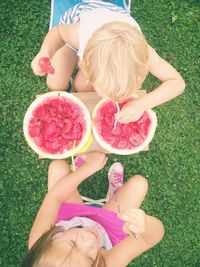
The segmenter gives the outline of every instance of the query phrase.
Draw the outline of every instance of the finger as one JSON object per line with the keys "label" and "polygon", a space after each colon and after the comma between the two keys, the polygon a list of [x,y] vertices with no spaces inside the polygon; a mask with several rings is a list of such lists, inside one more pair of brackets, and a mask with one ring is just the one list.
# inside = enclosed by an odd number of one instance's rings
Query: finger
{"label": "finger", "polygon": [[122,123],[126,123],[130,122],[130,120],[129,116],[126,116],[128,115],[124,112],[119,112],[121,113],[116,114],[115,118],[118,122]]}
{"label": "finger", "polygon": [[102,162],[101,168],[102,168],[106,165],[107,159],[108,158],[104,158]]}
{"label": "finger", "polygon": [[118,119],[118,122],[125,124],[131,122],[131,120],[129,118],[123,117],[120,119]]}
{"label": "finger", "polygon": [[36,69],[38,74],[40,75],[44,75],[46,72],[42,71],[39,65],[37,63]]}
{"label": "finger", "polygon": [[108,158],[106,157],[104,160],[104,166],[107,162]]}
{"label": "finger", "polygon": [[134,238],[138,238],[140,234],[141,233],[136,233],[136,231],[131,230],[127,228],[122,228],[123,232],[128,234],[129,235],[134,236]]}
{"label": "finger", "polygon": [[123,212],[123,214],[129,214],[138,213],[142,211],[141,209],[135,208],[127,208],[129,209],[125,209]]}
{"label": "finger", "polygon": [[84,154],[80,156],[83,158],[81,159],[86,160],[86,154]]}
{"label": "finger", "polygon": [[124,112],[120,112],[115,114],[115,119],[119,121],[120,120],[124,117],[125,113],[124,115]]}
{"label": "finger", "polygon": [[129,222],[135,222],[133,221],[137,222],[140,217],[139,215],[135,213],[130,213],[132,214],[120,214],[119,217],[121,219],[124,221]]}
{"label": "finger", "polygon": [[133,234],[139,235],[140,234],[140,230],[138,225],[132,223],[128,223],[127,226],[126,226],[129,231],[135,233]]}
{"label": "finger", "polygon": [[126,116],[122,117],[119,121],[118,119],[118,122],[126,124],[124,123],[127,123],[134,122],[138,120],[140,117],[135,117]]}
{"label": "finger", "polygon": [[47,73],[41,72],[37,72],[36,75],[39,76],[43,76]]}
{"label": "finger", "polygon": [[139,236],[140,232],[139,228],[135,225],[131,224],[133,225],[124,224],[122,230],[126,233],[130,235],[132,235],[136,238]]}
{"label": "finger", "polygon": [[138,208],[133,208],[135,209],[131,208],[133,209],[127,209],[122,213],[129,215],[133,214],[138,215],[144,215],[144,211],[143,210]]}
{"label": "finger", "polygon": [[121,217],[125,216],[123,217],[136,218],[141,217],[145,214],[144,213],[141,209],[128,209],[130,210],[125,210],[121,213]]}
{"label": "finger", "polygon": [[43,76],[47,73],[42,72],[38,65],[34,65],[36,66],[31,66],[33,71],[35,75],[39,76]]}
{"label": "finger", "polygon": [[122,210],[124,211],[120,213],[122,214],[120,215],[131,215],[137,213],[139,213],[137,212],[141,210],[136,208],[131,208],[129,209]]}
{"label": "finger", "polygon": [[44,76],[45,74],[45,73],[38,71],[33,70],[34,74],[37,76]]}

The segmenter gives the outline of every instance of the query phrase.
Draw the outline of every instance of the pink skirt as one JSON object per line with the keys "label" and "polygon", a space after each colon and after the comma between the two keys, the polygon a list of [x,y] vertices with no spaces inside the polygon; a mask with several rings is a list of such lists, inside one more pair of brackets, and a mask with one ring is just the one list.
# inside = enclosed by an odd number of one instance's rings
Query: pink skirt
{"label": "pink skirt", "polygon": [[69,220],[76,216],[82,217],[86,217],[95,221],[101,224],[106,231],[110,239],[113,246],[115,245],[122,240],[127,236],[127,234],[123,232],[122,228],[124,223],[124,221],[123,221],[117,217],[117,214],[111,211],[102,208],[98,208],[91,206],[82,204],[68,203],[63,203],[60,208],[57,218],[56,222],[58,222],[62,220]]}

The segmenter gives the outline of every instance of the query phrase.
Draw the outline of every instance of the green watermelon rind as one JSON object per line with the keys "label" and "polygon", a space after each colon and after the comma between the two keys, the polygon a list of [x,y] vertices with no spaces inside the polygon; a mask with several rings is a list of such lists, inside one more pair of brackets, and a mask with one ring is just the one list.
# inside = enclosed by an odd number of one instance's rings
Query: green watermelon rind
{"label": "green watermelon rind", "polygon": [[[82,101],[72,94],[70,93],[59,91],[52,91],[54,92],[49,92],[39,96],[33,101],[27,110],[23,121],[23,130],[25,138],[28,144],[32,149],[35,152],[42,158],[57,159],[62,159],[67,158],[73,155],[74,155],[84,147],[88,140],[91,134],[91,129],[92,129],[90,113],[85,105]],[[42,151],[35,143],[30,136],[28,130],[29,123],[30,119],[34,116],[32,114],[35,108],[40,104],[50,97],[57,97],[59,96],[64,97],[70,100],[71,100],[81,107],[85,119],[86,129],[85,133],[82,139],[78,145],[73,149],[69,150],[66,149],[63,153],[52,154]]]}
{"label": "green watermelon rind", "polygon": [[135,148],[131,149],[120,149],[114,148],[101,138],[97,131],[96,127],[94,122],[96,117],[97,111],[102,105],[110,101],[110,100],[104,98],[100,100],[95,107],[92,114],[92,131],[95,138],[98,144],[102,147],[107,151],[114,154],[123,155],[129,155],[133,154],[138,153],[146,148],[152,140],[154,136],[156,130],[157,124],[157,118],[156,113],[152,110],[151,109],[147,111],[146,111],[151,119],[151,123],[148,135],[147,137],[142,144]]}

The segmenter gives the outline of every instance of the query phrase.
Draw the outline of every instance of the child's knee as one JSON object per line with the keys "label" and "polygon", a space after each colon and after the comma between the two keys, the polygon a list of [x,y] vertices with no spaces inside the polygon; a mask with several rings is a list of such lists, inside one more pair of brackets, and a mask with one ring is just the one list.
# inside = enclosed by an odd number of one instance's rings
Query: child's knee
{"label": "child's knee", "polygon": [[130,182],[131,185],[135,187],[135,186],[139,186],[137,187],[140,188],[146,192],[148,191],[148,182],[146,178],[140,175],[134,175],[134,176],[130,178],[128,182]]}
{"label": "child's knee", "polygon": [[94,91],[93,87],[90,83],[83,79],[80,79],[78,75],[76,75],[74,79],[73,84],[74,87],[76,92],[89,92]]}
{"label": "child's knee", "polygon": [[68,85],[67,81],[55,80],[51,79],[48,75],[46,81],[47,87],[48,87],[50,91],[66,91]]}
{"label": "child's knee", "polygon": [[75,77],[73,82],[73,86],[74,86],[76,92],[84,92],[85,91],[85,87],[82,81],[81,81],[77,78]]}
{"label": "child's knee", "polygon": [[157,232],[157,239],[155,243],[155,244],[160,242],[164,237],[165,233],[165,229],[163,223],[163,222],[156,218],[157,220],[157,228],[156,226]]}
{"label": "child's knee", "polygon": [[164,225],[162,221],[160,221],[160,226],[161,230],[160,237],[160,242],[164,237],[165,233],[165,229]]}

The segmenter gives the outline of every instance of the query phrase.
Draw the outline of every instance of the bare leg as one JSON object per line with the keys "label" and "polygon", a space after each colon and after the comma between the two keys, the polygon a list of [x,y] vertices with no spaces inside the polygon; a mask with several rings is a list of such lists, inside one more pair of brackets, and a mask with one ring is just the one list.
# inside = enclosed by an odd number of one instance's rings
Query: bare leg
{"label": "bare leg", "polygon": [[[68,164],[65,160],[54,160],[50,163],[48,173],[48,191],[62,178],[71,172],[70,168]],[[75,203],[82,203],[81,197],[78,191],[79,190],[75,190],[67,200],[66,202]]]}
{"label": "bare leg", "polygon": [[104,206],[103,208],[113,211],[117,213],[120,211],[131,208],[139,208],[141,205],[146,195],[148,188],[148,184],[147,179],[139,175],[135,175],[128,180],[112,197]]}
{"label": "bare leg", "polygon": [[83,72],[79,66],[79,69],[74,79],[74,85],[76,92],[89,92],[94,91],[94,89],[90,82],[87,80]]}
{"label": "bare leg", "polygon": [[64,46],[56,52],[52,59],[52,65],[55,69],[55,73],[53,75],[49,74],[47,77],[47,85],[50,90],[53,91],[55,90],[64,91],[67,89],[68,83],[69,80],[78,61],[78,59],[76,53],[69,48],[68,48]]}

